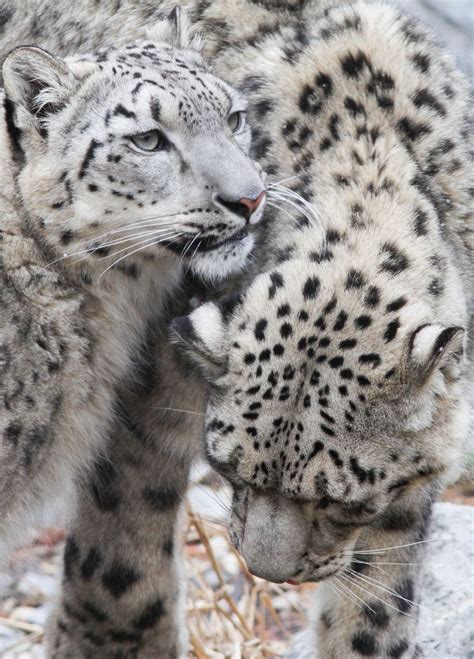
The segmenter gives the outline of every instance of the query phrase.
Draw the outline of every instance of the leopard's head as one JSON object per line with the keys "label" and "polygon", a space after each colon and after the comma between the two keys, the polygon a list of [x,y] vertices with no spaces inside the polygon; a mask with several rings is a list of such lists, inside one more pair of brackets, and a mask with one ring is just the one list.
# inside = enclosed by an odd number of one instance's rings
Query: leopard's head
{"label": "leopard's head", "polygon": [[266,195],[259,168],[249,157],[250,132],[245,116],[246,104],[238,93],[212,73],[194,47],[195,42],[177,12],[154,28],[151,38],[120,48],[105,48],[88,56],[61,59],[37,47],[18,47],[9,54],[3,65],[6,119],[22,201],[41,238],[58,252],[74,256],[66,263],[99,264],[96,269],[129,267],[143,261],[182,260],[207,278],[219,278],[241,267],[254,243],[253,230],[262,216]]}
{"label": "leopard's head", "polygon": [[173,332],[189,357],[197,364],[209,383],[209,399],[205,428],[206,449],[211,465],[231,482],[234,492],[230,535],[254,574],[275,581],[319,581],[344,570],[351,562],[358,540],[366,530],[389,528],[395,505],[404,511],[404,502],[422,488],[436,487],[459,457],[459,382],[465,332],[462,327],[447,327],[434,322],[429,308],[373,286],[347,287],[346,273],[332,273],[326,282],[304,261],[289,262],[258,276],[248,290],[231,304],[207,303],[188,316],[174,321]]}

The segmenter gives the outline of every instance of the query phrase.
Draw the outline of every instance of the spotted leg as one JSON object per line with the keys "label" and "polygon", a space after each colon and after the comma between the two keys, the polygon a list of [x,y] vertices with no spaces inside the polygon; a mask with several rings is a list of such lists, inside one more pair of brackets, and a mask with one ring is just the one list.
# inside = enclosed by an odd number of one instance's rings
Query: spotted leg
{"label": "spotted leg", "polygon": [[64,572],[60,603],[50,623],[48,639],[48,656],[55,659],[97,657],[104,659],[114,658],[169,659],[185,656],[187,642],[184,618],[184,584],[178,527],[182,499],[186,489],[189,467],[198,449],[202,415],[159,410],[155,406],[199,410],[202,403],[199,390],[195,391],[190,380],[180,380],[170,357],[164,356],[160,362],[159,383],[120,398],[117,415],[120,420],[110,441],[108,455],[98,461],[80,500],[77,516],[68,536],[64,557]]}
{"label": "spotted leg", "polygon": [[322,583],[316,591],[315,618],[309,629],[300,638],[289,656],[293,659],[359,659],[363,657],[412,659],[423,656],[421,647],[416,644],[416,631],[420,602],[420,574],[423,560],[429,546],[426,542],[432,504],[430,495],[415,491],[402,496],[387,509],[381,519],[360,535],[351,564],[345,571]]}

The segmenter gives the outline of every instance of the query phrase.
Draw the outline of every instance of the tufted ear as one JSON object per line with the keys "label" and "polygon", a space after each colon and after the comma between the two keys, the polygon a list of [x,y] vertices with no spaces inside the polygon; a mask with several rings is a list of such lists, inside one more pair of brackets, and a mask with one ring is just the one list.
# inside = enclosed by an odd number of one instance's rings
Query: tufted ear
{"label": "tufted ear", "polygon": [[454,379],[458,376],[459,368],[459,363],[463,353],[463,344],[466,331],[460,326],[447,327],[437,324],[427,324],[416,329],[410,337],[409,350],[409,375],[419,384],[424,384],[436,370],[441,370],[447,378]]}
{"label": "tufted ear", "polygon": [[225,318],[222,310],[216,303],[212,302],[203,305],[194,310],[191,314],[174,319],[171,324],[171,333],[174,340],[183,350],[185,355],[197,366],[207,380],[211,381],[223,373],[225,369],[226,359],[224,342],[225,338]]}
{"label": "tufted ear", "polygon": [[179,49],[186,49],[200,52],[202,46],[200,36],[193,32],[193,27],[186,12],[180,6],[175,6],[171,12],[163,19],[147,30],[147,35],[151,40],[162,42]]}
{"label": "tufted ear", "polygon": [[39,130],[44,127],[43,120],[50,114],[62,109],[75,85],[76,79],[64,61],[37,47],[19,47],[10,52],[3,65],[3,74],[6,95],[15,106],[20,123],[24,123],[25,117],[30,124],[32,119],[35,127]]}

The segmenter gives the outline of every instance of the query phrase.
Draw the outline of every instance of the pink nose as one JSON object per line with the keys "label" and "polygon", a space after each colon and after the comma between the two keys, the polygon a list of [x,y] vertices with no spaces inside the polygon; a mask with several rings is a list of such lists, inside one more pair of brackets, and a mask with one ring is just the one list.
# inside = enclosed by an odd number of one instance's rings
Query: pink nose
{"label": "pink nose", "polygon": [[264,199],[266,194],[263,190],[255,199],[245,198],[241,198],[238,203],[244,208],[242,209],[244,217],[247,219],[249,219],[253,213],[257,210],[260,204]]}

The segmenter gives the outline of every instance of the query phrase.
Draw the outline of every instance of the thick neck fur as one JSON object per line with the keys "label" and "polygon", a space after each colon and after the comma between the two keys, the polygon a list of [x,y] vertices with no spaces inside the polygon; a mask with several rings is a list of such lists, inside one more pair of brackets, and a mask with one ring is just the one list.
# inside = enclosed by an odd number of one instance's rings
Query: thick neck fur
{"label": "thick neck fur", "polygon": [[[101,254],[83,254],[84,242],[79,241],[66,244],[61,226],[65,221],[58,221],[53,211],[47,211],[48,185],[42,194],[22,194],[23,190],[28,191],[28,180],[34,180],[27,168],[23,170],[11,157],[10,140],[2,123],[0,133],[0,142],[3,158],[0,168],[0,189],[2,196],[2,223],[6,238],[3,250],[3,268],[23,290],[22,294],[31,295],[21,273],[23,268],[34,270],[38,284],[37,289],[47,288],[47,282],[63,281],[64,285],[83,292],[83,312],[90,323],[97,341],[95,357],[103,362],[104,376],[119,379],[126,373],[132,354],[139,348],[148,323],[161,315],[168,295],[178,283],[181,269],[174,257],[162,255],[154,260],[135,259],[123,261],[121,266],[105,271],[121,254],[116,253],[122,246],[118,246],[105,257]],[[64,256],[81,252],[74,256]]]}

